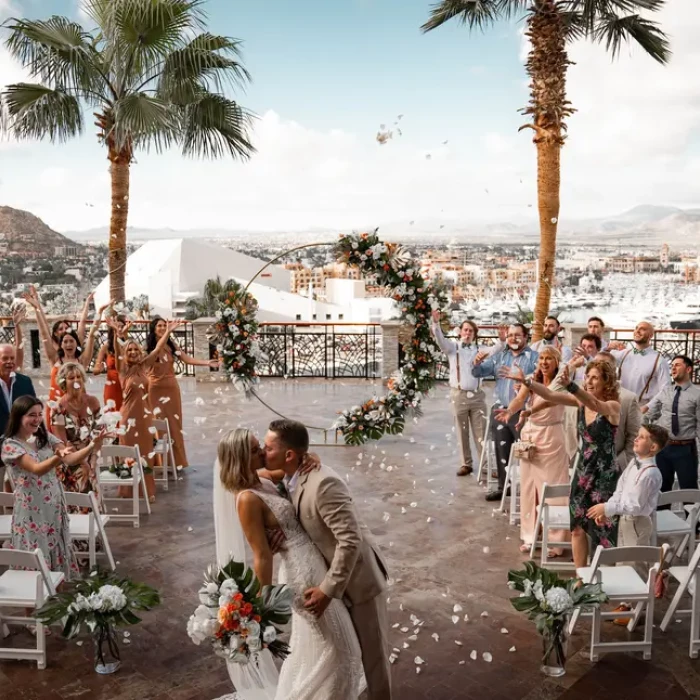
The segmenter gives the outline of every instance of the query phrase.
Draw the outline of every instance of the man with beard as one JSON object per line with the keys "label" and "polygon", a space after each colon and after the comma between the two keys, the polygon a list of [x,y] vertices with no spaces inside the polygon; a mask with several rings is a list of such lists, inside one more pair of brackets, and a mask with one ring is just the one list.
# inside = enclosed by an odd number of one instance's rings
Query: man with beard
{"label": "man with beard", "polygon": [[558,319],[554,316],[546,316],[543,326],[543,335],[542,339],[532,344],[531,349],[538,353],[545,347],[551,346],[558,350],[564,363],[568,363],[573,358],[573,352],[571,348],[563,344],[558,336],[561,330],[561,326]]}
{"label": "man with beard", "polygon": [[642,413],[646,413],[646,405],[661,391],[670,384],[670,371],[668,361],[657,351],[650,346],[655,332],[652,324],[646,321],[639,322],[634,331],[632,348],[626,348],[625,344],[619,341],[613,341],[608,345],[608,349],[615,358],[618,366],[620,384],[637,395],[641,407]]}
{"label": "man with beard", "polygon": [[507,377],[511,367],[518,366],[527,377],[534,372],[537,365],[538,353],[527,346],[528,330],[523,324],[516,323],[509,326],[506,338],[506,346],[491,356],[486,352],[479,352],[474,359],[472,373],[477,378],[496,377],[495,395],[496,401],[491,410],[491,433],[495,447],[498,475],[498,490],[490,491],[485,497],[487,501],[498,501],[502,498],[507,466],[512,445],[519,437],[519,431],[516,427],[520,417],[520,412],[514,413],[507,423],[501,423],[494,418],[493,411],[499,408],[507,408],[516,395],[516,382]]}
{"label": "man with beard", "polygon": [[692,383],[693,361],[686,356],[678,355],[673,358],[670,371],[673,384],[666,387],[654,397],[647,407],[646,419],[659,425],[667,430],[670,438],[666,446],[657,456],[657,465],[661,471],[663,480],[661,491],[671,491],[676,475],[681,489],[698,489],[698,460],[697,441],[700,437],[700,388]]}
{"label": "man with beard", "polygon": [[608,348],[608,343],[604,336],[605,330],[605,325],[603,320],[600,317],[594,316],[587,320],[587,333],[598,336],[601,341],[601,350],[606,351]]}

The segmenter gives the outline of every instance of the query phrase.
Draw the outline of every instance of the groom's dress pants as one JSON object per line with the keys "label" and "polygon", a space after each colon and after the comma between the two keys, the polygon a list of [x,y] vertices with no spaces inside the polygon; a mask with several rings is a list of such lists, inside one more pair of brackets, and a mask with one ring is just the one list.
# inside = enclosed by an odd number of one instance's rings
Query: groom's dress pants
{"label": "groom's dress pants", "polygon": [[349,610],[361,647],[363,667],[368,687],[367,695],[369,700],[391,700],[391,675],[389,658],[388,617],[386,603],[386,590],[365,603],[350,606]]}

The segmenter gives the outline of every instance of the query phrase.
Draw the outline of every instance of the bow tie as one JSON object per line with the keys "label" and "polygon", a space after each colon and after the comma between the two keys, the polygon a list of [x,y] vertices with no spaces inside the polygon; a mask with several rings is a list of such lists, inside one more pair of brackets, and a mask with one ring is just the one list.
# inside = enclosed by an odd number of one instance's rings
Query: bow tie
{"label": "bow tie", "polygon": [[460,344],[462,348],[470,349],[472,346],[472,344],[471,343],[467,343],[461,342],[461,344]]}
{"label": "bow tie", "polygon": [[637,348],[633,348],[633,354],[638,355],[644,355],[647,349],[648,348],[641,349],[641,350]]}

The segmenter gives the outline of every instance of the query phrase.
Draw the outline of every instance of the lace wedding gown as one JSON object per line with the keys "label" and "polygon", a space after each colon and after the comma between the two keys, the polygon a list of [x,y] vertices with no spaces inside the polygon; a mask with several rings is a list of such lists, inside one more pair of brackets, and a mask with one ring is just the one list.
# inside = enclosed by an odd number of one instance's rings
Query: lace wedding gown
{"label": "lace wedding gown", "polygon": [[265,502],[275,516],[286,537],[285,550],[280,553],[283,560],[287,585],[294,591],[291,640],[291,653],[282,666],[275,700],[356,700],[364,688],[364,681],[360,646],[347,609],[341,600],[333,599],[321,618],[317,619],[304,609],[304,591],[319,584],[327,573],[327,564],[297,519],[293,505],[280,495],[263,488],[251,491]]}

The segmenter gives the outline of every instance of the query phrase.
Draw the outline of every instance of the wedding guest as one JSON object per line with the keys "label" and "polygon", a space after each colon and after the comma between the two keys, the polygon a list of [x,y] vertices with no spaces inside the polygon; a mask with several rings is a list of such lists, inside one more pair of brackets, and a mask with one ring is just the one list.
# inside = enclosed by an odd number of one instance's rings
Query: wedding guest
{"label": "wedding guest", "polygon": [[[171,437],[173,441],[173,451],[176,467],[185,468],[188,464],[182,429],[182,404],[180,388],[174,370],[175,358],[186,364],[215,368],[219,367],[219,360],[199,360],[183,352],[168,334],[167,341],[160,345],[160,349],[148,367],[148,393],[152,410],[159,409],[158,414],[159,418],[168,420]],[[166,335],[168,326],[165,320],[157,316],[151,321],[145,352],[152,353]]]}
{"label": "wedding guest", "polygon": [[71,549],[68,517],[62,488],[55,470],[63,464],[70,466],[78,464],[100,449],[104,436],[102,432],[82,450],[71,452],[61,440],[47,432],[43,420],[42,402],[31,396],[22,396],[14,402],[7,427],[5,439],[2,445],[2,461],[11,473],[15,486],[11,528],[11,548],[32,551],[37,548],[41,550],[50,571],[62,571],[67,579],[78,571]]}
{"label": "wedding guest", "polygon": [[123,315],[116,315],[116,322],[117,330],[111,327],[109,328],[107,341],[100,349],[92,373],[96,375],[106,372],[106,376],[103,397],[106,410],[120,411],[123,401],[123,393],[118,372],[116,368],[116,356],[118,342],[126,339],[130,325]]}
{"label": "wedding guest", "polygon": [[461,455],[461,466],[457,473],[460,477],[473,473],[473,462],[470,441],[470,428],[474,439],[478,458],[480,461],[483,446],[487,407],[481,381],[472,375],[473,362],[480,350],[477,343],[478,327],[473,321],[465,320],[460,327],[460,338],[458,342],[446,339],[440,326],[440,311],[432,311],[431,330],[439,346],[448,358],[449,366],[449,375],[450,397]]}
{"label": "wedding guest", "polygon": [[599,317],[593,316],[587,320],[587,333],[598,336],[601,341],[601,350],[607,350],[608,342],[605,337],[605,322]]}
{"label": "wedding guest", "polygon": [[525,378],[522,370],[516,367],[509,374],[510,380],[522,382],[536,394],[552,403],[579,407],[579,434],[581,441],[580,453],[572,484],[569,506],[573,556],[576,568],[585,567],[588,558],[589,536],[595,549],[599,543],[605,548],[617,546],[617,524],[609,521],[600,524],[588,517],[587,513],[591,506],[609,499],[615,491],[619,475],[616,465],[614,446],[615,433],[619,422],[620,409],[616,377],[610,363],[593,360],[586,368],[586,391],[570,379],[568,365],[561,370],[560,381],[566,388],[566,393],[552,391],[542,384]]}
{"label": "wedding guest", "polygon": [[490,356],[485,352],[479,352],[474,359],[472,373],[474,377],[479,378],[491,376],[496,377],[495,395],[496,401],[492,409],[491,432],[494,442],[497,461],[498,481],[498,488],[486,494],[486,501],[498,501],[502,498],[507,466],[512,445],[519,437],[517,426],[519,422],[519,412],[514,414],[507,423],[499,423],[494,416],[494,412],[500,408],[507,407],[516,395],[515,382],[507,375],[511,367],[519,367],[526,376],[535,372],[538,354],[527,346],[528,330],[523,324],[514,323],[508,329],[505,348]]}
{"label": "wedding guest", "polygon": [[26,319],[26,307],[23,305],[15,305],[12,310],[12,316],[14,332],[14,343],[16,362],[16,370],[21,372],[24,365],[24,341],[22,324]]}
{"label": "wedding guest", "polygon": [[[536,537],[535,527],[537,518],[537,507],[541,500],[544,483],[552,485],[569,483],[569,457],[566,451],[563,418],[565,406],[553,404],[534,394],[523,383],[518,394],[506,409],[495,410],[497,420],[507,423],[513,415],[520,413],[521,430],[520,437],[522,444],[532,446],[520,455],[520,510],[521,552],[529,552],[533,541]],[[561,356],[558,350],[551,346],[545,346],[540,351],[533,380],[551,389],[558,375]],[[569,540],[568,531],[552,531],[550,538],[552,542],[565,542]],[[561,556],[564,550],[553,547],[548,550],[548,557]],[[528,400],[531,406],[523,411]]]}
{"label": "wedding guest", "polygon": [[626,348],[625,344],[619,341],[613,341],[609,343],[608,348],[617,361],[620,384],[637,395],[642,412],[646,413],[646,404],[670,383],[670,370],[668,361],[657,351],[650,346],[655,332],[652,324],[646,321],[639,322],[634,331],[632,348]]}
{"label": "wedding guest", "polygon": [[692,383],[693,362],[688,356],[676,355],[671,362],[671,376],[673,384],[664,388],[648,405],[647,420],[657,423],[669,432],[668,444],[657,456],[656,460],[663,477],[662,491],[672,491],[675,476],[681,489],[698,489],[698,457],[697,442],[700,438],[700,387]]}
{"label": "wedding guest", "polygon": [[[100,400],[86,392],[86,375],[83,366],[74,362],[67,362],[61,366],[57,376],[57,383],[62,395],[50,412],[52,433],[65,444],[73,447],[76,451],[80,451],[89,444],[94,433],[99,432],[97,424],[101,414]],[[93,452],[85,460],[70,467],[62,464],[57,470],[58,476],[65,490],[70,492],[85,493],[91,491],[99,495],[99,484],[97,476],[97,455]]]}
{"label": "wedding guest", "polygon": [[595,357],[597,353],[601,351],[602,347],[602,342],[600,337],[593,333],[587,333],[582,336],[578,347],[574,349],[572,358],[568,362],[569,367],[571,374],[575,381],[582,382],[585,376],[585,365]]}
{"label": "wedding guest", "polygon": [[531,344],[532,350],[539,353],[546,347],[553,347],[559,352],[563,362],[569,362],[573,356],[573,350],[568,346],[564,346],[559,336],[562,329],[559,320],[554,316],[546,316],[543,326],[543,336],[541,340]]}
{"label": "wedding guest", "polygon": [[[615,438],[615,449],[619,471],[623,472],[634,455],[634,446],[642,421],[642,415],[636,395],[622,386],[618,386],[620,409],[620,420]],[[609,362],[616,372],[616,362],[612,354],[608,352],[599,352],[594,359]]]}
{"label": "wedding guest", "polygon": [[14,401],[18,398],[25,395],[36,397],[35,390],[31,378],[16,371],[16,351],[13,345],[3,344],[0,347],[0,436],[4,434]]}
{"label": "wedding guest", "polygon": [[[145,475],[146,491],[151,502],[155,502],[155,480],[152,472],[154,443],[153,424],[153,407],[150,402],[148,388],[148,372],[157,362],[173,331],[180,326],[182,322],[173,322],[166,325],[166,329],[151,352],[145,355],[140,345],[134,339],[128,339],[121,349],[117,348],[115,355],[116,365],[119,372],[124,399],[122,404],[120,425],[124,432],[120,436],[120,444],[132,446],[138,445],[142,459],[146,460],[148,467]],[[116,332],[119,326],[112,318],[106,321]],[[125,497],[131,496],[126,488],[120,493]]]}

